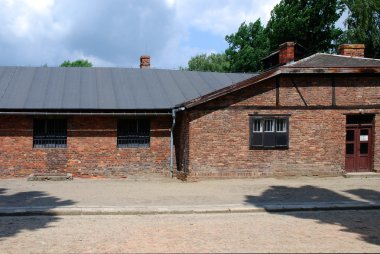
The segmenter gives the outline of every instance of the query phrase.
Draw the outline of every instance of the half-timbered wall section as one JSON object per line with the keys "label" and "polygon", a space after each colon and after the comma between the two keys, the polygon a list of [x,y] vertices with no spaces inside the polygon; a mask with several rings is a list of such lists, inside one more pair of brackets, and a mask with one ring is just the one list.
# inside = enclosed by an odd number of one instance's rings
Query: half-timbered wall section
{"label": "half-timbered wall section", "polygon": [[[191,108],[188,112],[189,125],[188,164],[183,170],[187,171],[189,177],[244,177],[310,175],[326,176],[341,175],[345,169],[345,155],[346,123],[347,115],[354,114],[374,114],[374,134],[379,125],[379,121],[376,114],[380,112],[380,81],[378,77],[333,75],[314,75],[284,75],[263,81]],[[255,115],[259,117],[288,119],[288,147],[270,147],[254,148],[250,146],[250,135],[253,128],[250,119]],[[380,163],[379,156],[374,156],[372,165],[370,170],[380,171]],[[380,144],[379,139],[374,136],[373,145],[375,154],[379,152]]]}

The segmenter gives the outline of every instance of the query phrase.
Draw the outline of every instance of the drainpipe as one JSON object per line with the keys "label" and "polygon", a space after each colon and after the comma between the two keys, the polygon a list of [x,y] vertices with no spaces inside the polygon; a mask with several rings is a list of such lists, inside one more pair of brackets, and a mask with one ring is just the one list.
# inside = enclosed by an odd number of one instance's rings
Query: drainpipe
{"label": "drainpipe", "polygon": [[176,113],[180,111],[184,111],[186,109],[183,107],[179,108],[176,108],[172,109],[172,125],[170,129],[170,169],[172,179],[174,174],[173,169],[173,162],[174,154],[173,156],[174,148],[174,129],[176,122]]}

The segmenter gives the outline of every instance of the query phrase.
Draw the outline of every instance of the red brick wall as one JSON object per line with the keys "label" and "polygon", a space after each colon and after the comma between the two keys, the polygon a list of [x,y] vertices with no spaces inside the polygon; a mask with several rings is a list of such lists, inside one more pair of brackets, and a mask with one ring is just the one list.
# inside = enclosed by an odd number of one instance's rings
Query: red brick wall
{"label": "red brick wall", "polygon": [[[333,109],[332,104],[332,78],[310,77],[292,78],[286,77],[280,78],[279,99],[280,106],[276,108],[276,80],[272,79],[211,101],[196,107],[189,111],[189,164],[187,169],[190,177],[245,177],[274,176],[313,175],[340,175],[344,172],[345,134],[346,114],[353,113],[376,113],[380,112],[376,107],[372,109],[360,109],[359,105],[375,103],[380,99],[380,78],[369,78],[341,77],[335,79],[336,101],[338,106],[352,106]],[[249,150],[249,115],[254,113],[263,114],[289,114],[289,148],[284,150]],[[378,153],[380,146],[380,142],[375,136],[374,170],[380,170],[380,163]],[[307,109],[293,83],[294,82],[309,107]],[[379,125],[379,121],[376,116],[375,132]]]}
{"label": "red brick wall", "polygon": [[116,147],[117,133],[117,119],[112,117],[91,117],[77,116],[68,118],[68,127],[67,148],[55,149],[33,148],[33,117],[19,116],[0,116],[0,176],[4,177],[11,176],[24,176],[32,173],[43,172],[68,172],[78,175],[126,176],[139,175],[137,176],[169,174],[170,136],[169,130],[171,123],[171,117],[156,117],[151,119],[151,139],[149,148],[129,148],[121,149]]}
{"label": "red brick wall", "polygon": [[348,79],[340,78],[336,78],[336,91],[337,105],[380,105],[380,91],[379,86],[380,84],[379,77],[369,77],[364,79],[359,77],[353,77]]}

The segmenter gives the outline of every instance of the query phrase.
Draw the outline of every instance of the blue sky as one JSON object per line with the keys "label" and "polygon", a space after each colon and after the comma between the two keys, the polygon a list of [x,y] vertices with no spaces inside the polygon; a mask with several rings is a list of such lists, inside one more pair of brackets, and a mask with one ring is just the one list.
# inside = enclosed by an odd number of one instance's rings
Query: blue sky
{"label": "blue sky", "polygon": [[191,56],[202,53],[219,53],[224,51],[227,45],[224,39],[226,35],[236,32],[240,24],[245,21],[251,22],[260,17],[264,23],[269,19],[270,11],[280,0],[129,0],[0,0],[0,66],[40,66],[46,64],[50,66],[57,66],[65,60],[88,59],[96,66],[138,67],[140,55],[147,54],[151,56],[152,67],[175,69],[181,66],[186,66]]}

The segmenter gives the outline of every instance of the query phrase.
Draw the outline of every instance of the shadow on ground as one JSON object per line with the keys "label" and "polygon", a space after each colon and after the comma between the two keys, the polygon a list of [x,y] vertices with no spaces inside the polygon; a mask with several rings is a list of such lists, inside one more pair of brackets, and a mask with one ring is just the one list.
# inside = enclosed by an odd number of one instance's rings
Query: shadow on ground
{"label": "shadow on ground", "polygon": [[[355,200],[341,194],[335,192],[327,189],[308,185],[297,188],[284,186],[272,186],[261,195],[257,196],[246,196],[246,203],[265,208],[268,204],[296,204],[308,202],[312,203],[315,202],[326,203],[336,202],[340,203],[354,201],[358,203],[366,203],[375,201],[380,202],[380,192],[366,189],[357,189],[345,191],[363,200],[361,201]],[[285,213],[286,215],[304,219],[316,220],[320,223],[322,223],[337,225],[343,227],[342,231],[359,234],[364,241],[373,244],[380,245],[380,237],[377,230],[380,225],[380,212],[376,218],[369,216],[354,216],[357,211],[354,210],[350,211],[313,212],[293,212]],[[339,216],[343,212],[350,213],[350,216]]]}
{"label": "shadow on ground", "polygon": [[[44,211],[48,212],[50,209],[62,206],[67,206],[75,204],[75,202],[71,200],[61,200],[53,196],[48,196],[45,192],[35,191],[21,192],[13,194],[7,195],[6,194],[7,189],[0,188],[0,208],[17,207],[38,207],[40,211],[44,212]],[[49,223],[51,223],[59,220],[59,217],[53,216],[46,216],[37,218],[35,217],[29,217],[28,220],[18,220],[17,218],[8,216],[0,216],[0,240],[5,238],[10,237],[24,230],[28,230],[33,231],[38,229],[45,228],[49,227]]]}

